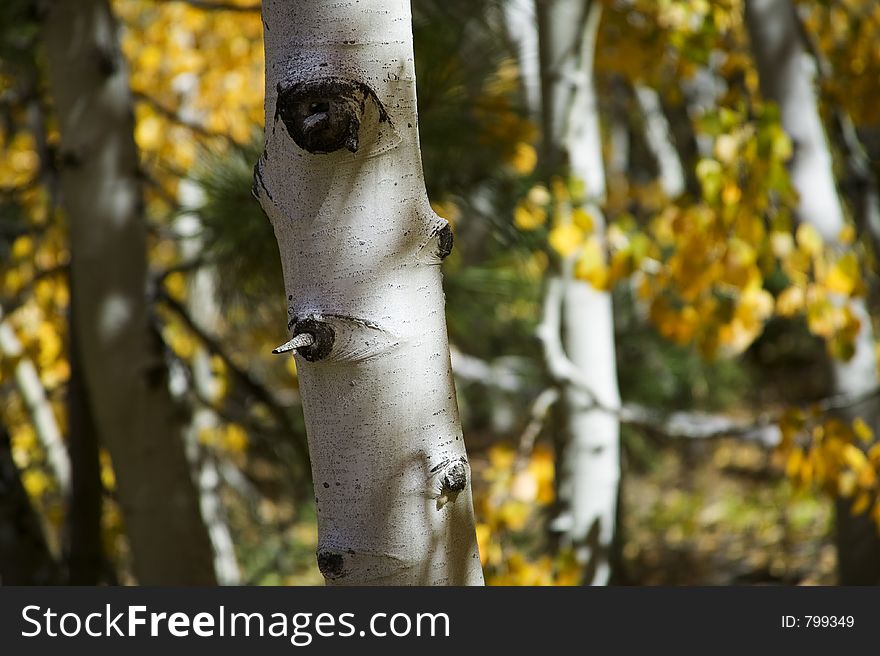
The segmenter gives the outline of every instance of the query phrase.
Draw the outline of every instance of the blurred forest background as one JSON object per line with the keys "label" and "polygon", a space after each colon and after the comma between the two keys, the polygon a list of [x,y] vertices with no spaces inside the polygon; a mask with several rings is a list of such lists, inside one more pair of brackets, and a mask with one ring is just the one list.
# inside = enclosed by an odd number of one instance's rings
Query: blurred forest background
{"label": "blurred forest background", "polygon": [[[489,585],[573,585],[586,579],[570,539],[562,478],[566,408],[541,329],[548,320],[548,282],[566,261],[574,277],[611,296],[619,403],[592,405],[620,427],[620,474],[610,582],[628,584],[834,584],[842,561],[846,583],[880,583],[876,352],[873,329],[880,317],[878,166],[880,159],[880,4],[869,0],[802,0],[789,4],[800,58],[794,74],[777,57],[763,62],[741,0],[602,0],[589,75],[596,101],[586,107],[600,128],[604,189],[584,190],[584,180],[548,173],[541,164],[548,126],[536,110],[538,42],[533,2],[494,0],[413,0],[420,134],[428,193],[436,211],[453,224],[457,248],[444,263],[447,314],[458,393],[472,470],[479,548]],[[315,563],[317,532],[294,359],[269,353],[287,339],[284,292],[275,235],[251,193],[253,166],[262,149],[264,59],[259,8],[250,0],[112,0],[126,72],[147,235],[140,255],[119,244],[117,256],[148,261],[143,307],[162,352],[163,379],[183,424],[182,443],[212,546],[216,579],[227,584],[315,584],[323,581]],[[59,178],[70,157],[59,146],[59,102],[48,79],[43,1],[3,0],[0,11],[0,582],[133,583],[132,539],[122,521],[121,479],[91,415],[93,389],[77,371],[89,361],[71,347],[71,231]],[[803,204],[812,183],[798,189],[797,158],[809,158],[818,144],[832,172],[843,224],[829,233]],[[813,91],[786,112],[785,83],[767,86],[773,69],[804,78]],[[790,113],[800,108],[820,118],[825,138],[813,143],[800,139]],[[591,329],[588,322],[566,324],[567,337]]]}

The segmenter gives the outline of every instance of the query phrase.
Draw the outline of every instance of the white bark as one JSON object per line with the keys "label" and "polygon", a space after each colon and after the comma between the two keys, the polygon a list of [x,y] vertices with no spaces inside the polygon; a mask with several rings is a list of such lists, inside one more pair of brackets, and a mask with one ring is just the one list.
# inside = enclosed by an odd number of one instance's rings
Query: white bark
{"label": "white bark", "polygon": [[281,254],[292,332],[312,334],[315,344],[298,348],[296,358],[316,492],[319,531],[318,564],[328,583],[363,584],[481,584],[483,580],[476,544],[468,466],[456,404],[445,323],[440,263],[452,244],[447,222],[433,213],[426,196],[419,149],[410,7],[406,0],[345,1],[341,2],[271,0],[263,3],[266,55],[266,150],[255,168],[255,191],[274,227]]}
{"label": "white bark", "polygon": [[71,477],[70,468],[70,459],[53,409],[46,395],[45,390],[35,366],[31,360],[23,355],[23,347],[14,330],[4,319],[0,311],[0,354],[11,359],[19,359],[14,371],[16,385],[33,424],[36,435],[42,446],[49,467],[54,475],[62,494],[66,497],[70,490]]}
{"label": "white bark", "polygon": [[[815,84],[816,65],[805,49],[794,8],[790,0],[747,0],[745,17],[752,48],[760,75],[760,84],[763,95],[779,105],[782,124],[793,142],[794,152],[790,167],[791,182],[799,194],[797,219],[815,227],[829,246],[843,249],[838,237],[845,225],[844,213],[834,180],[831,153],[819,113]],[[848,500],[840,500],[837,513],[838,555],[843,583],[880,583],[880,540],[868,516],[851,517]],[[850,306],[861,323],[855,346],[855,353],[849,361],[833,360],[834,392],[854,396],[869,394],[878,384],[874,334],[870,316],[864,298],[850,300]],[[872,395],[862,404],[848,410],[849,414],[862,416],[875,427],[880,423],[880,411],[876,396]]]}
{"label": "white bark", "polygon": [[[691,77],[682,80],[681,86],[686,101],[688,117],[695,123],[707,113],[717,107],[717,100],[724,91],[724,85],[711,64],[697,68]],[[711,157],[714,143],[712,136],[697,131],[694,136],[699,155],[705,157]]]}
{"label": "white bark", "polygon": [[[559,294],[562,302],[558,325],[546,316],[542,329],[555,333],[544,341],[545,347],[562,337],[561,352],[574,367],[581,385],[565,385],[563,397],[566,416],[567,441],[560,459],[558,490],[562,510],[553,527],[564,532],[564,542],[570,544],[585,567],[584,583],[600,585],[608,583],[611,572],[609,555],[614,534],[620,470],[619,455],[619,421],[615,415],[595,407],[594,400],[611,409],[620,407],[616,367],[611,295],[571,276],[572,261],[567,263],[559,281],[549,280],[548,295]],[[599,205],[605,198],[605,181],[597,101],[593,78],[593,61],[601,10],[600,3],[574,0],[555,0],[538,5],[545,140],[545,163],[553,169],[566,163],[572,176],[584,182],[590,213],[594,219],[595,233],[600,239],[604,236],[604,221]]]}
{"label": "white bark", "polygon": [[74,331],[86,392],[101,442],[109,449],[117,479],[118,494],[133,555],[134,574],[141,584],[212,584],[211,550],[183,449],[179,411],[171,401],[162,346],[151,327],[146,298],[146,227],[143,215],[137,153],[133,137],[133,108],[124,61],[117,42],[116,27],[107,0],[58,0],[47,7],[44,29],[49,80],[61,134],[60,156],[63,203],[69,226],[71,258],[71,292],[76,304]]}
{"label": "white bark", "polygon": [[535,28],[536,17],[534,0],[505,0],[503,7],[504,22],[509,36],[516,48],[522,90],[526,107],[530,115],[535,117],[539,115],[541,102],[540,73],[538,34]]}
{"label": "white bark", "polygon": [[633,88],[643,116],[645,131],[646,142],[654,157],[658,167],[661,187],[668,198],[675,198],[685,191],[685,176],[678,153],[672,141],[670,126],[663,109],[658,92],[652,88],[642,84],[638,84]]}
{"label": "white bark", "polygon": [[[216,428],[220,422],[215,412],[203,404],[194,409],[189,425],[185,429],[186,452],[194,473],[202,514],[214,552],[214,568],[218,583],[222,585],[240,585],[241,575],[235,552],[234,543],[220,494],[220,477],[215,460],[199,442],[201,432]],[[220,314],[216,299],[216,272],[211,266],[197,268],[190,278],[186,305],[193,321],[200,325],[211,326],[218,324]],[[181,237],[180,246],[184,261],[193,261],[203,251],[202,225],[197,212],[186,212],[176,219],[176,228]],[[192,360],[193,384],[197,389],[199,398],[216,399],[220,384],[212,369],[210,355],[204,346],[198,345]],[[203,191],[196,183],[184,179],[180,184],[178,194],[182,207],[195,208],[203,203]]]}

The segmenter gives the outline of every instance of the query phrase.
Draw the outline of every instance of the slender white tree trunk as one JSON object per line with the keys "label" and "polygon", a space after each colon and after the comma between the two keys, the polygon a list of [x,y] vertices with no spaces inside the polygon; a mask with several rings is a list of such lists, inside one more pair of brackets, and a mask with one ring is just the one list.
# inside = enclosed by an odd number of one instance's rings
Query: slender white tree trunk
{"label": "slender white tree trunk", "polygon": [[[561,456],[558,488],[562,513],[555,524],[585,566],[584,584],[605,585],[611,576],[610,550],[614,536],[620,471],[619,446],[619,422],[613,414],[592,408],[594,398],[609,409],[620,406],[615,356],[613,311],[610,294],[572,277],[573,262],[566,262],[560,281],[563,286],[561,325],[564,353],[577,369],[589,392],[578,386],[567,385],[563,393],[567,435]],[[570,174],[584,183],[596,237],[604,238],[604,221],[599,205],[605,197],[605,182],[597,101],[593,79],[593,60],[602,5],[580,0],[551,0],[537,5],[541,62],[545,165],[550,172],[567,168]]]}
{"label": "slender white tree trunk", "polygon": [[678,153],[673,143],[669,123],[664,112],[659,94],[656,90],[643,84],[637,84],[633,89],[643,116],[646,142],[653,155],[658,167],[661,187],[668,198],[675,198],[685,191],[685,176]]}
{"label": "slender white tree trunk", "polygon": [[[232,534],[220,494],[220,477],[217,465],[210,453],[198,440],[201,432],[219,427],[220,422],[216,413],[208,407],[200,405],[194,409],[189,423],[184,430],[187,456],[190,462],[198,491],[200,507],[214,552],[214,569],[220,585],[240,585],[241,575],[236,556]],[[220,315],[217,303],[217,276],[215,268],[206,265],[198,268],[190,278],[186,306],[192,321],[201,326],[210,327],[218,324]],[[202,223],[196,211],[182,213],[174,223],[180,238],[181,254],[185,262],[195,260],[203,250]],[[201,399],[216,399],[220,382],[212,370],[210,353],[200,344],[196,349],[192,361],[192,383]],[[203,204],[203,191],[194,181],[182,180],[179,186],[178,195],[182,207],[191,209]]]}
{"label": "slender white tree trunk", "polygon": [[269,0],[263,3],[266,56],[266,149],[255,168],[255,192],[274,227],[282,259],[288,305],[288,328],[295,337],[296,357],[316,495],[319,528],[318,565],[329,584],[483,584],[476,544],[468,464],[456,405],[445,322],[440,263],[453,246],[449,224],[432,212],[425,191],[419,148],[410,6],[408,0],[383,0],[335,2]]}
{"label": "slender white tree trunk", "polygon": [[535,0],[506,0],[503,6],[503,20],[507,32],[516,49],[522,95],[528,112],[534,117],[539,116],[541,103],[540,70],[540,64],[538,48],[538,34],[535,27],[536,21]]}
{"label": "slender white tree trunk", "polygon": [[118,494],[133,554],[134,574],[141,584],[209,584],[214,582],[211,546],[199,511],[198,500],[184,452],[180,413],[171,400],[161,342],[151,327],[146,299],[146,226],[143,214],[137,154],[133,136],[133,106],[123,57],[119,51],[115,24],[107,0],[58,0],[48,5],[44,28],[50,87],[60,127],[63,204],[69,224],[71,252],[71,290],[76,303],[75,334],[87,394],[101,441],[108,448],[117,477]]}
{"label": "slender white tree trunk", "polygon": [[[833,173],[831,153],[819,113],[815,84],[816,64],[806,51],[791,0],[747,0],[745,18],[760,78],[762,94],[779,105],[782,124],[794,144],[794,153],[790,166],[791,181],[799,195],[798,220],[814,226],[829,246],[840,249],[845,248],[838,238],[845,225],[844,214]],[[880,538],[871,519],[865,515],[853,517],[849,509],[851,501],[843,499],[838,502],[837,525],[838,556],[842,583],[880,583]],[[864,298],[851,300],[851,306],[861,323],[854,355],[849,361],[833,360],[834,392],[857,396],[872,391],[878,384],[874,331]],[[854,416],[861,416],[877,429],[880,424],[880,408],[875,397],[848,411]]]}

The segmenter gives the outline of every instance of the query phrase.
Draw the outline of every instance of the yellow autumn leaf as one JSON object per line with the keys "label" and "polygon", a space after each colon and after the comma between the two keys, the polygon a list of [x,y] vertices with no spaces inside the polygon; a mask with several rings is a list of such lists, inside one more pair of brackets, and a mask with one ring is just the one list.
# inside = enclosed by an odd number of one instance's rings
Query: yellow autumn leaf
{"label": "yellow autumn leaf", "polygon": [[511,164],[515,171],[521,175],[529,175],[534,170],[538,160],[537,152],[532,145],[524,142],[518,142],[515,147],[513,155],[511,159]]}
{"label": "yellow autumn leaf", "polygon": [[160,146],[162,139],[162,133],[163,129],[161,120],[156,115],[150,115],[138,121],[135,130],[135,138],[139,148],[143,150],[155,150]]}
{"label": "yellow autumn leaf", "polygon": [[872,499],[872,495],[867,492],[861,492],[856,498],[851,507],[851,514],[854,516],[864,513],[868,508]]}
{"label": "yellow autumn leaf", "polygon": [[17,238],[14,242],[12,248],[12,255],[13,259],[23,259],[31,255],[33,251],[33,239],[29,236],[25,235]]}
{"label": "yellow autumn leaf", "polygon": [[875,465],[880,464],[880,441],[871,446],[867,453],[867,456],[871,463]]}
{"label": "yellow autumn leaf", "polygon": [[595,289],[604,289],[608,286],[609,274],[604,251],[600,240],[596,236],[592,236],[587,239],[582,248],[575,267],[575,274],[577,278],[588,281]]}
{"label": "yellow autumn leaf", "polygon": [[514,210],[514,223],[519,229],[529,231],[537,229],[546,223],[547,217],[547,212],[543,209],[527,201],[518,203]]}
{"label": "yellow autumn leaf", "polygon": [[502,504],[498,511],[498,519],[513,531],[518,531],[524,528],[528,520],[530,513],[530,505],[514,500],[509,500]]}
{"label": "yellow autumn leaf", "polygon": [[40,497],[51,488],[51,481],[44,471],[37,469],[29,469],[21,474],[22,485],[31,498],[36,499]]}
{"label": "yellow autumn leaf", "polygon": [[823,241],[821,236],[816,229],[810,224],[803,223],[798,226],[796,233],[796,239],[799,249],[808,255],[815,257],[822,253],[823,245]]}
{"label": "yellow autumn leaf", "polygon": [[843,459],[846,464],[855,471],[857,471],[866,466],[870,466],[864,452],[853,444],[846,444],[843,446],[842,455]]}
{"label": "yellow autumn leaf", "polygon": [[801,467],[804,461],[804,452],[799,446],[792,449],[786,462],[785,468],[785,472],[788,477],[792,479],[796,479],[800,472]]}
{"label": "yellow autumn leaf", "polygon": [[862,442],[867,444],[873,442],[874,434],[871,428],[863,418],[857,417],[853,422],[853,430],[855,434]]}
{"label": "yellow autumn leaf", "polygon": [[578,207],[573,210],[572,213],[571,218],[575,226],[576,226],[586,233],[591,233],[594,229],[594,223],[593,218],[585,209]]}
{"label": "yellow autumn leaf", "polygon": [[805,297],[804,290],[800,287],[793,286],[787,288],[780,293],[776,299],[776,312],[783,317],[791,317],[803,310],[805,303]]}
{"label": "yellow autumn leaf", "polygon": [[564,258],[569,257],[578,251],[584,242],[584,233],[580,228],[570,222],[553,227],[548,236],[548,240],[551,247]]}
{"label": "yellow autumn leaf", "polygon": [[741,198],[741,191],[738,185],[735,182],[729,181],[723,186],[721,197],[722,203],[727,206],[732,206],[737,204]]}
{"label": "yellow autumn leaf", "polygon": [[234,453],[242,453],[247,449],[249,442],[247,434],[244,428],[237,424],[231,423],[226,426],[223,438],[223,447],[227,450]]}
{"label": "yellow autumn leaf", "polygon": [[829,269],[825,279],[825,285],[830,291],[847,296],[853,293],[859,283],[860,275],[857,257],[854,252],[848,252],[835,262]]}
{"label": "yellow autumn leaf", "polygon": [[112,491],[116,489],[116,482],[115,473],[109,453],[105,450],[101,450],[99,457],[100,465],[100,475],[102,483],[105,489]]}

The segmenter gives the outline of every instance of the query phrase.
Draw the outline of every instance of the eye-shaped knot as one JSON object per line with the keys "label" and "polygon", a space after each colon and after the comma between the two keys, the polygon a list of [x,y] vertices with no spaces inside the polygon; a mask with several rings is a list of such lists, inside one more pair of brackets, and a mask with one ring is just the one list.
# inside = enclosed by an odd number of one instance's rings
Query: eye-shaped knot
{"label": "eye-shaped knot", "polygon": [[279,83],[276,114],[276,118],[280,117],[292,139],[304,150],[317,154],[326,154],[345,148],[352,152],[357,152],[359,143],[359,132],[368,98],[373,98],[380,110],[380,120],[385,120],[384,111],[372,91],[362,83],[334,78],[328,78],[298,83],[286,87]]}

